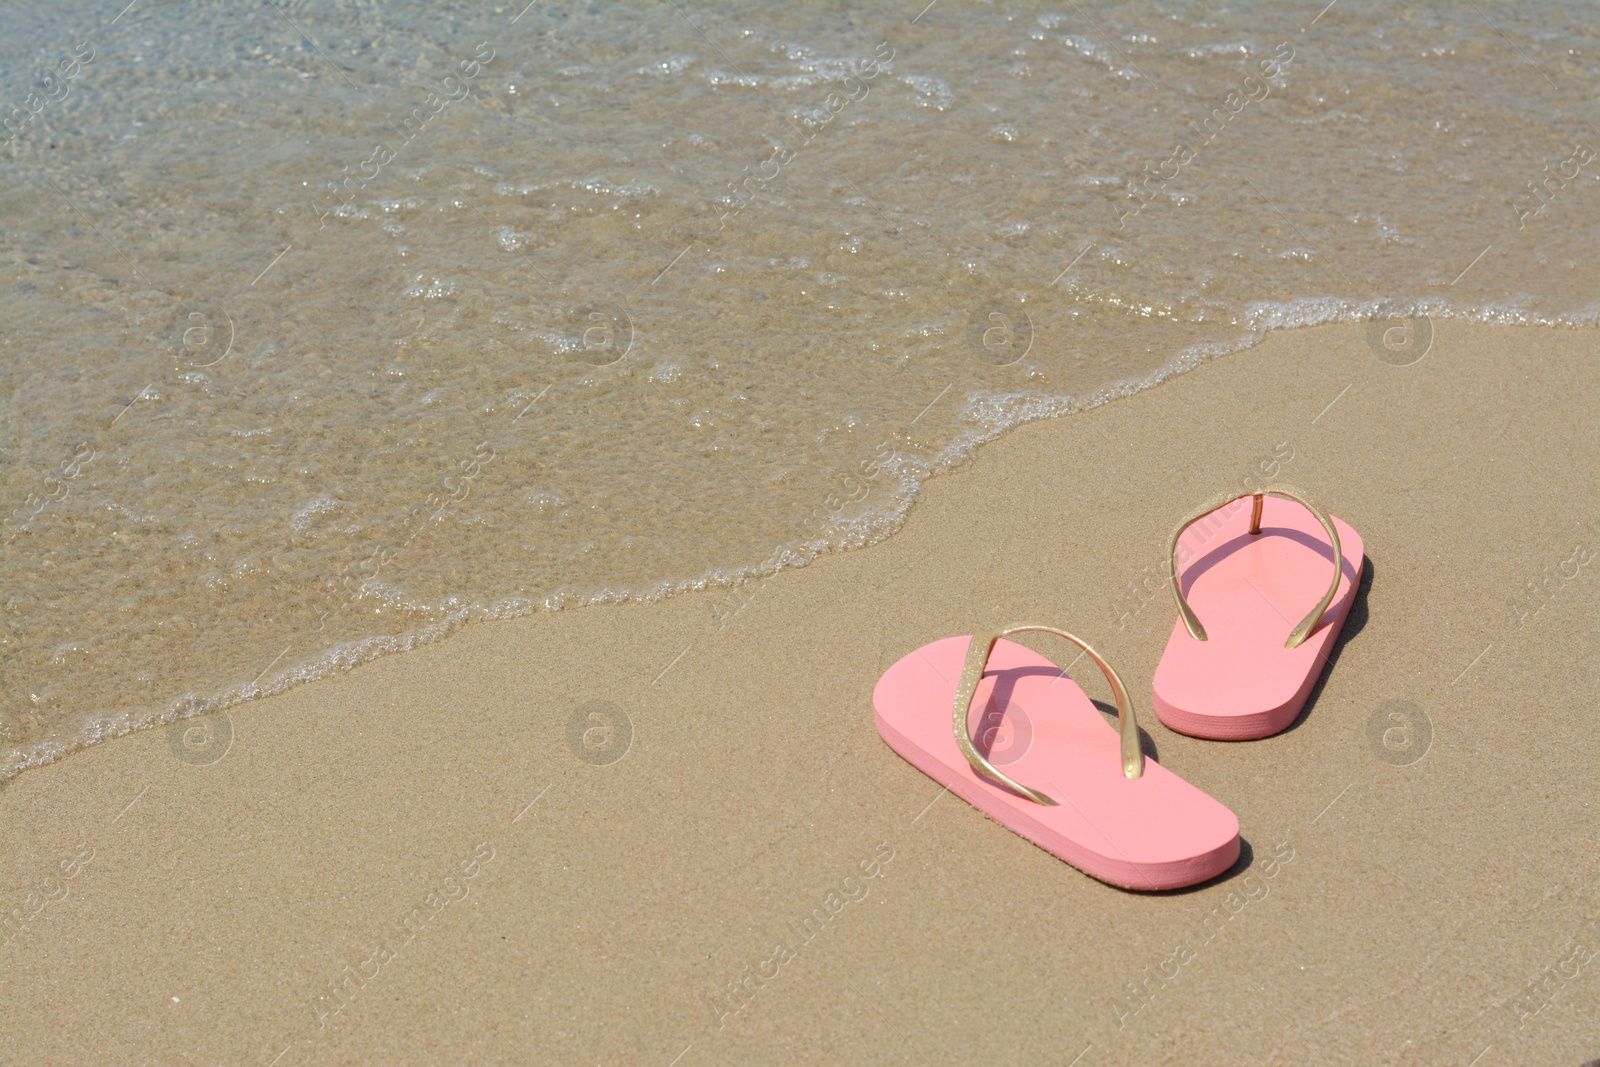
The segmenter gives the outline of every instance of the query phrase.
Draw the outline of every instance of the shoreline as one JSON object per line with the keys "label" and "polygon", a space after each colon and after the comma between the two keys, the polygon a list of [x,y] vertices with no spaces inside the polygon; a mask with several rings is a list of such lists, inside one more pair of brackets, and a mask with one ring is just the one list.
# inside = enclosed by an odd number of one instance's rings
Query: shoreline
{"label": "shoreline", "polygon": [[[14,915],[50,876],[50,899],[7,936],[15,1055],[45,1063],[96,1055],[141,1061],[384,1062],[451,1045],[482,1059],[667,1063],[966,1060],[977,1054],[1127,1063],[1266,1059],[1426,1063],[1583,1061],[1600,1041],[1586,950],[1596,950],[1594,726],[1596,489],[1600,489],[1600,330],[1486,326],[1440,318],[1425,356],[1403,367],[1379,359],[1359,324],[1274,331],[1257,344],[1077,415],[1012,425],[960,469],[924,482],[897,533],[862,550],[832,552],[743,586],[735,608],[716,589],[504,619],[208,716],[99,745],[0,783],[4,906]],[[1155,758],[1237,811],[1248,847],[1234,873],[1190,891],[1141,897],[1098,884],[947,796],[884,747],[871,725],[870,687],[893,660],[930,640],[1021,617],[1067,626],[1095,645],[1127,680]],[[1167,732],[1150,707],[1149,680],[1172,620],[1157,573],[1168,530],[1200,500],[1281,476],[1364,535],[1370,567],[1329,669],[1297,725],[1263,742],[1218,745]],[[1397,703],[1430,738],[1418,755],[1371,741]],[[430,917],[368,977],[385,932],[420,905]],[[228,747],[186,759],[184,731],[227,720]],[[948,1005],[978,994],[1012,1022],[1003,1030]],[[782,931],[820,906],[827,919],[804,941]],[[481,873],[445,886],[465,856],[481,859]]]}
{"label": "shoreline", "polygon": [[[364,664],[445,640],[467,624],[504,621],[539,614],[628,603],[647,604],[687,594],[715,595],[724,601],[718,619],[742,609],[752,585],[784,569],[802,569],[825,557],[879,545],[902,529],[930,481],[966,469],[981,450],[1027,425],[1077,416],[1158,388],[1210,364],[1254,349],[1285,332],[1350,327],[1362,329],[1368,347],[1383,361],[1406,367],[1416,318],[1392,318],[1413,311],[1427,324],[1422,358],[1426,357],[1438,321],[1529,330],[1590,331],[1600,324],[1600,306],[1546,320],[1522,309],[1457,311],[1438,298],[1363,303],[1333,298],[1315,298],[1272,308],[1271,324],[1217,350],[1210,343],[1191,347],[1152,374],[1119,379],[1084,397],[1028,393],[995,394],[967,404],[968,412],[981,412],[982,426],[959,435],[926,461],[905,456],[892,442],[884,442],[858,469],[897,478],[900,484],[887,504],[817,534],[816,515],[832,506],[832,520],[840,521],[840,492],[827,496],[804,523],[809,533],[781,542],[760,562],[717,567],[697,577],[660,578],[645,582],[636,590],[604,587],[586,594],[564,586],[540,600],[522,594],[478,602],[399,634],[374,634],[316,653],[262,683],[277,661],[251,681],[238,680],[208,694],[185,693],[156,706],[144,705],[84,714],[78,737],[53,741],[36,751],[0,755],[0,785],[28,771],[58,762],[86,749],[136,733],[222,712],[348,672]],[[413,532],[398,550],[382,548],[356,566],[379,568],[416,538]],[[835,478],[841,490],[865,484],[847,469]],[[1379,352],[1396,328],[1405,331],[1396,353]],[[95,459],[75,456],[69,478]],[[320,603],[351,602],[350,595],[324,594]],[[1341,306],[1340,317],[1326,318],[1325,309],[1330,299]],[[348,591],[353,566],[347,563],[341,572]],[[909,470],[889,470],[895,460],[909,461]],[[1345,321],[1343,313],[1384,316]],[[1317,309],[1309,320],[1297,314],[1307,307]],[[1265,455],[1258,463],[1264,473],[1273,457]],[[401,524],[407,531],[418,507]],[[1242,484],[1261,480],[1254,472]],[[1401,325],[1380,329],[1379,322]]]}

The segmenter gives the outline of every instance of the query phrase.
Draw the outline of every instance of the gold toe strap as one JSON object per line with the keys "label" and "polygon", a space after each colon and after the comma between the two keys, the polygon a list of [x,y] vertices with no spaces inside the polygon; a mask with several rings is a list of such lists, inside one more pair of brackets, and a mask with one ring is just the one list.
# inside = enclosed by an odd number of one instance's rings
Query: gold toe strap
{"label": "gold toe strap", "polygon": [[1106,661],[1081,639],[1063,630],[1041,625],[1013,625],[973,636],[957,688],[954,708],[953,727],[958,746],[979,776],[1008,788],[1042,805],[1053,806],[1058,803],[1042,793],[1016,782],[993,766],[973,745],[968,726],[970,706],[995,644],[1002,638],[1021,632],[1049,633],[1062,637],[1082,649],[1099,667],[1111,686],[1116,704],[1121,738],[1121,755],[1124,775],[1131,780],[1142,776],[1143,761],[1133,707],[1121,679]]}
{"label": "gold toe strap", "polygon": [[1299,503],[1318,519],[1328,537],[1334,553],[1332,582],[1318,604],[1289,634],[1285,647],[1291,649],[1298,647],[1313,631],[1332,602],[1337,591],[1342,573],[1343,556],[1337,531],[1330,517],[1295,493],[1284,489],[1266,489],[1259,493],[1236,494],[1208,504],[1199,512],[1183,522],[1172,534],[1168,554],[1170,586],[1181,618],[1190,635],[1198,641],[1208,640],[1206,631],[1183,595],[1180,585],[1176,555],[1180,536],[1192,525],[1218,509],[1248,496],[1253,500],[1249,533],[1256,536],[1262,532],[1260,524],[1264,496],[1273,496]]}

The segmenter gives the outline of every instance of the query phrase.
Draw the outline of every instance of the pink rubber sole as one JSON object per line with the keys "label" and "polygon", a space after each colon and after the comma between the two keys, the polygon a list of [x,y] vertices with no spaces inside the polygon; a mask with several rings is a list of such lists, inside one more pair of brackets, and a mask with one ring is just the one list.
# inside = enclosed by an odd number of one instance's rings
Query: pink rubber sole
{"label": "pink rubber sole", "polygon": [[899,659],[878,681],[873,697],[877,730],[891,748],[926,775],[1007,828],[1103,882],[1134,890],[1162,890],[1194,885],[1229,870],[1239,855],[1238,819],[1229,809],[1146,757],[1142,778],[1128,779],[1122,773],[1119,735],[1072,680],[1050,661],[1013,641],[999,640],[974,697],[968,721],[976,747],[1005,774],[1058,800],[1058,806],[1043,806],[979,777],[959,750],[951,726],[956,687],[971,638],[962,635],[934,642]]}
{"label": "pink rubber sole", "polygon": [[1290,631],[1319,601],[1332,577],[1332,549],[1318,519],[1294,502],[1268,496],[1264,502],[1260,535],[1248,534],[1250,507],[1221,508],[1189,529],[1180,542],[1191,560],[1178,571],[1185,595],[1209,637],[1197,642],[1177,619],[1153,679],[1154,704],[1161,722],[1177,732],[1213,740],[1249,740],[1276,734],[1294,723],[1321,673],[1353,602],[1365,556],[1362,539],[1348,524],[1330,515],[1340,538],[1343,557],[1339,590],[1316,630],[1295,650],[1283,647]]}

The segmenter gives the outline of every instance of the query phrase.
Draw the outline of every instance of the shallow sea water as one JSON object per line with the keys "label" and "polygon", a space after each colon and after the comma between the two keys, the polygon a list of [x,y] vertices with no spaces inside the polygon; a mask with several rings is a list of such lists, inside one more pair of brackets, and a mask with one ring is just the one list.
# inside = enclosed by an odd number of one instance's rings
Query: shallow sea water
{"label": "shallow sea water", "polygon": [[1389,5],[1142,4],[1082,1],[1063,4],[431,4],[11,3],[0,45],[3,315],[0,319],[0,779],[107,737],[237,702],[437,637],[463,623],[739,580],[892,534],[922,483],[1019,421],[1073,413],[1297,325],[1392,317],[1399,360],[1429,314],[1547,328],[1594,328],[1600,304],[1597,18],[1581,3]]}

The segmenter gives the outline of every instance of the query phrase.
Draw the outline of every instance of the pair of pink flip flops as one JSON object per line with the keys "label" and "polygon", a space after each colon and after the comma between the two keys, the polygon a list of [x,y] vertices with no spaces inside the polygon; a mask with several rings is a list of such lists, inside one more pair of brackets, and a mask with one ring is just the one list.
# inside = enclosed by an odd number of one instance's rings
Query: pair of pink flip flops
{"label": "pair of pink flip flops", "polygon": [[[1165,890],[1196,884],[1229,870],[1240,853],[1238,819],[1230,809],[1141,754],[1133,707],[1117,673],[1081,639],[1053,627],[1017,624],[983,634],[938,640],[901,658],[880,679],[872,695],[878,732],[897,753],[937,782],[1010,829],[1101,881],[1132,890]],[[1183,734],[1221,740],[1252,740],[1280,732],[1295,721],[1325,664],[1354,600],[1364,559],[1362,539],[1348,524],[1318,511],[1289,490],[1274,489],[1229,500],[1178,527],[1169,550],[1171,584],[1179,615],[1153,679],[1153,700],[1162,723]],[[1117,702],[1119,729],[1112,729],[1079,687],[1055,663],[1004,637],[1019,632],[1052,633],[1075,644],[1103,670]],[[972,709],[983,709],[974,732]]]}

